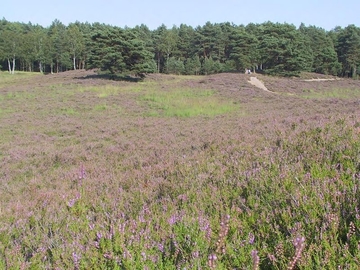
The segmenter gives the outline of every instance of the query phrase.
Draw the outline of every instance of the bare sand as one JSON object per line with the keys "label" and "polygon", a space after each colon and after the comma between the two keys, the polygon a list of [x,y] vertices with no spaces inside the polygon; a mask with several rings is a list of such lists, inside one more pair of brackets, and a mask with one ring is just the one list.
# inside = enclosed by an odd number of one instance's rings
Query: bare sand
{"label": "bare sand", "polygon": [[276,92],[273,92],[267,89],[267,88],[262,81],[261,81],[255,77],[250,77],[250,80],[248,82],[253,85],[267,92],[274,93]]}

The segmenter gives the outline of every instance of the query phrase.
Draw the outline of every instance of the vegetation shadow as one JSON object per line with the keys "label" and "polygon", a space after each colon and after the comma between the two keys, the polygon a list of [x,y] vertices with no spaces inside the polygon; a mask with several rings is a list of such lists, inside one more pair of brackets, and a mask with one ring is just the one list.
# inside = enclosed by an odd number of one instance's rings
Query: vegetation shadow
{"label": "vegetation shadow", "polygon": [[115,74],[111,74],[105,73],[103,74],[95,74],[89,75],[82,77],[76,77],[76,79],[97,79],[108,80],[119,81],[136,82],[134,83],[143,81],[146,76],[144,73],[133,75]]}

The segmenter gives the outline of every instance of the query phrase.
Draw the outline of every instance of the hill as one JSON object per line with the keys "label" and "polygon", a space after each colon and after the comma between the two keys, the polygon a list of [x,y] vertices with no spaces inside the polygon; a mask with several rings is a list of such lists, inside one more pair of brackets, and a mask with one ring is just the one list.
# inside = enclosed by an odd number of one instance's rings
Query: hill
{"label": "hill", "polygon": [[[360,82],[350,79],[305,81],[319,76],[307,74],[299,78],[282,78],[251,74],[225,73],[206,76],[181,76],[150,74],[141,82],[117,81],[106,80],[92,71],[81,70],[45,75],[30,73],[0,74],[0,268],[125,269],[172,269],[181,268],[245,269],[303,269],[338,268],[355,269],[359,264],[360,193],[359,182],[360,158]],[[249,83],[254,76],[268,88],[268,92]]]}

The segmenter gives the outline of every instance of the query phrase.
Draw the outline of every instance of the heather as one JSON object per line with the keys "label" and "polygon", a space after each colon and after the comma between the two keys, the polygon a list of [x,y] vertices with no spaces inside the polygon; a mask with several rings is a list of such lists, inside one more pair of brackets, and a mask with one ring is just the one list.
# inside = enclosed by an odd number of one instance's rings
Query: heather
{"label": "heather", "polygon": [[21,74],[9,75],[0,74],[8,84],[0,83],[0,178],[0,267],[9,269],[358,269],[360,254],[360,147],[359,82],[352,80],[309,82],[302,78],[288,79],[256,75],[273,92],[266,92],[248,83],[249,76],[241,74],[221,74],[199,77],[174,76],[155,74],[147,76],[143,82],[111,81],[98,78],[90,71],[78,71],[49,75],[35,75],[24,78]]}

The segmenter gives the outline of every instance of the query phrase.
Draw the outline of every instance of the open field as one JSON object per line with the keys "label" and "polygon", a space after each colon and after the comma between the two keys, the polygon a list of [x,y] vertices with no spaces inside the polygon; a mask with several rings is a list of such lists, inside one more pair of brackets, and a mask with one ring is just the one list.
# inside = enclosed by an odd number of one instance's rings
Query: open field
{"label": "open field", "polygon": [[250,74],[221,74],[206,76],[177,76],[153,74],[141,82],[109,81],[97,78],[92,71],[74,71],[50,75],[0,73],[0,269],[358,269],[360,252],[360,81],[351,80],[307,81],[302,78],[279,78],[254,75],[267,86],[268,92],[249,84]]}

